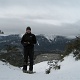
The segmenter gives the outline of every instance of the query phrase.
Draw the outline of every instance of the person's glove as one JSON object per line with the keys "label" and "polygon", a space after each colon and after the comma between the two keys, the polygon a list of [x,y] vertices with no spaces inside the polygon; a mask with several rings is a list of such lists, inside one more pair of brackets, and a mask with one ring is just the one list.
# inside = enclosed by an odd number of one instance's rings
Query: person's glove
{"label": "person's glove", "polygon": [[27,44],[30,44],[30,42],[27,42]]}
{"label": "person's glove", "polygon": [[23,46],[26,46],[30,44],[30,42],[25,42],[24,41]]}

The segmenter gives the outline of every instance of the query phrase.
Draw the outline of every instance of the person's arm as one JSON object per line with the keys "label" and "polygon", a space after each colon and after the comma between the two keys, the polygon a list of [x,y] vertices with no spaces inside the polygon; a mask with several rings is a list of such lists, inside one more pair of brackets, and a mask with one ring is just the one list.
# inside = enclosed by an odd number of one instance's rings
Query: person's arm
{"label": "person's arm", "polygon": [[24,46],[28,45],[27,44],[27,42],[25,42],[25,36],[24,34],[21,40],[21,44]]}
{"label": "person's arm", "polygon": [[33,44],[36,44],[37,43],[36,38],[35,34],[34,36],[33,34]]}

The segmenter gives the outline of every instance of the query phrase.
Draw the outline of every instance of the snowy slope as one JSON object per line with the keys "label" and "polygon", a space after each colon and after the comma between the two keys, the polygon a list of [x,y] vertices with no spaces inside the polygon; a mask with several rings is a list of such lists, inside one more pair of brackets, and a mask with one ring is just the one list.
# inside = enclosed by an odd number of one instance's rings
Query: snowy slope
{"label": "snowy slope", "polygon": [[1,36],[7,36],[9,35],[1,34],[0,35]]}
{"label": "snowy slope", "polygon": [[49,40],[54,40],[56,37],[56,35],[48,35],[44,34],[45,37]]}
{"label": "snowy slope", "polygon": [[66,38],[69,39],[75,39],[77,37],[75,36],[67,36],[59,35],[47,34],[43,34],[43,36],[47,38],[49,40],[54,40],[57,36],[61,36]]}
{"label": "snowy slope", "polygon": [[4,63],[0,61],[0,80],[80,80],[80,61],[75,61],[75,58],[74,60],[73,55],[69,55],[71,56],[65,57],[63,62],[59,62],[60,66],[61,64],[61,69],[59,70],[52,70],[50,74],[45,74],[45,70],[48,66],[47,65],[47,60],[46,62],[42,62],[38,64],[34,65],[34,71],[38,72],[34,74],[27,74],[22,72],[20,68],[14,67],[8,64],[7,65]]}

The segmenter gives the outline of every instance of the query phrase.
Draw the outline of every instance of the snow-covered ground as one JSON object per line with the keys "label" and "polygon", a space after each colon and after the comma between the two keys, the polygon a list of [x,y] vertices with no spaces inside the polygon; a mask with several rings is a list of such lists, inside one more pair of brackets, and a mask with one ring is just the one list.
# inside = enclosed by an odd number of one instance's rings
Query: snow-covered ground
{"label": "snow-covered ground", "polygon": [[47,69],[48,65],[47,64],[47,60],[46,62],[42,62],[38,64],[34,65],[34,71],[36,71],[36,73],[35,74],[31,74],[23,73],[20,68],[15,67],[0,61],[0,80],[80,80],[80,61],[75,61],[75,58],[74,60],[72,53],[70,56],[66,57],[65,57],[63,62],[59,62],[60,66],[61,64],[61,69],[59,70],[51,70],[51,73],[49,74],[45,74],[45,69]]}

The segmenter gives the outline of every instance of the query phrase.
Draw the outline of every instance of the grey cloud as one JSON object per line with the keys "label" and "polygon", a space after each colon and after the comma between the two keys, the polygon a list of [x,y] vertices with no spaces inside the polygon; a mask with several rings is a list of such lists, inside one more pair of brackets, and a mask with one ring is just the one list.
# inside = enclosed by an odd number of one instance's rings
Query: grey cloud
{"label": "grey cloud", "polygon": [[25,33],[25,30],[27,26],[31,26],[32,30],[33,33],[38,34],[48,34],[59,35],[74,36],[75,34],[75,36],[79,34],[80,32],[80,26],[79,28],[80,24],[77,23],[80,23],[80,22],[78,22],[74,24],[66,24],[59,26],[47,24],[42,23],[44,24],[39,23],[26,20],[25,22],[21,20],[15,19],[8,19],[4,20],[0,19],[0,28],[7,34],[15,34],[13,33],[19,34],[17,33],[21,34]]}
{"label": "grey cloud", "polygon": [[35,6],[43,6],[44,7],[50,5],[56,5],[60,6],[58,5],[63,6],[68,6],[66,7],[71,6],[79,6],[80,5],[80,1],[78,0],[0,0],[0,4],[1,6],[5,6],[18,5],[23,5],[27,6],[27,5],[32,7]]}
{"label": "grey cloud", "polygon": [[[1,18],[0,19],[0,28],[6,33],[21,33],[21,34],[25,32],[25,28],[28,26],[31,26],[34,33],[39,34],[55,34],[59,35],[57,34],[64,35],[75,35],[79,34],[80,26],[79,28],[80,24],[79,23],[80,21],[76,23],[70,24],[66,23],[66,21],[72,22],[75,21],[73,22],[80,20],[80,14],[79,16],[80,12],[79,8],[80,6],[80,1],[78,0],[0,0],[0,17],[3,17]],[[47,23],[47,22],[45,23],[37,22],[37,19],[42,21],[45,20],[45,21],[48,20],[53,20],[52,22],[53,24],[54,20],[56,20],[62,23],[65,23],[60,26],[61,25],[56,26],[58,25],[52,25]]]}

